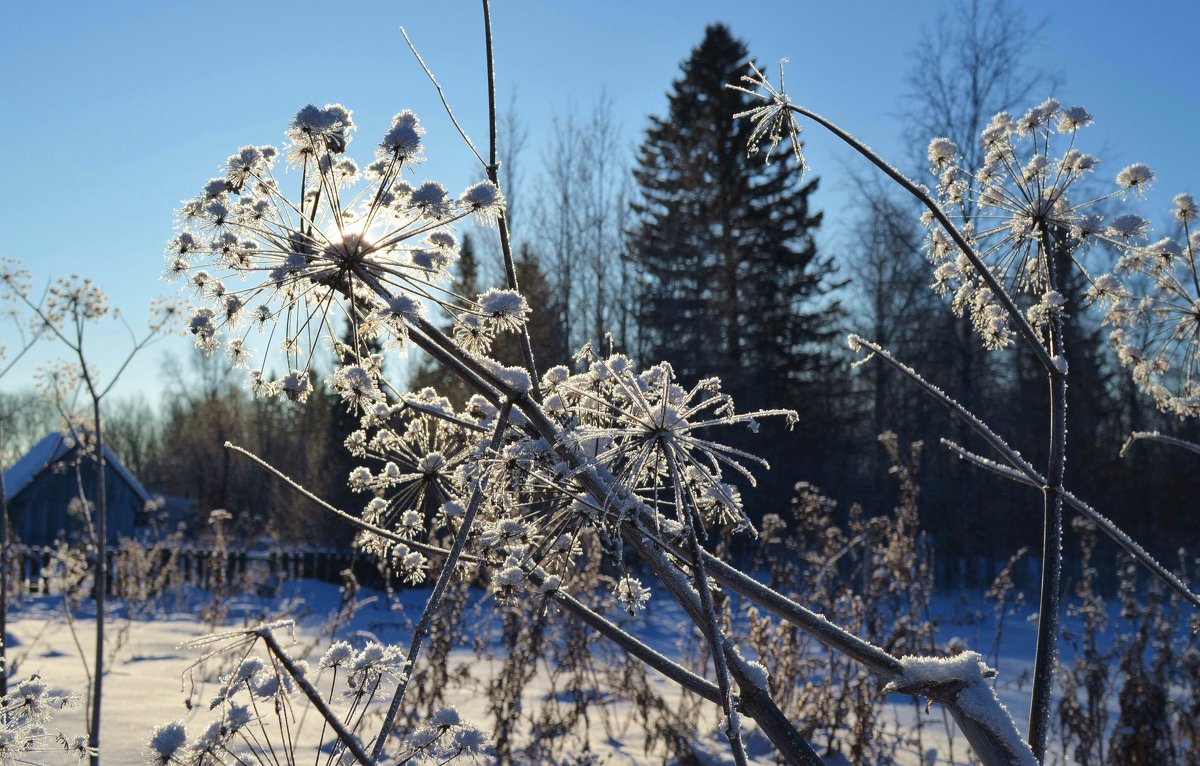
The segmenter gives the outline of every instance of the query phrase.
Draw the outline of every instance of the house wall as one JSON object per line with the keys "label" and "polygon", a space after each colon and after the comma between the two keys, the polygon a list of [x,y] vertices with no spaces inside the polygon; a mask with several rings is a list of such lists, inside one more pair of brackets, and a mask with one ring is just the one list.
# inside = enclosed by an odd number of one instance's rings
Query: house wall
{"label": "house wall", "polygon": [[[86,497],[95,498],[95,464],[87,460],[77,471],[69,454],[66,461],[43,471],[9,503],[9,514],[15,533],[22,542],[32,545],[48,545],[59,539],[79,539],[86,528],[86,520],[67,513],[72,499],[78,497],[81,480]],[[110,541],[133,535],[135,515],[142,510],[143,502],[134,490],[111,466],[107,466],[105,479],[108,504],[108,537]]]}

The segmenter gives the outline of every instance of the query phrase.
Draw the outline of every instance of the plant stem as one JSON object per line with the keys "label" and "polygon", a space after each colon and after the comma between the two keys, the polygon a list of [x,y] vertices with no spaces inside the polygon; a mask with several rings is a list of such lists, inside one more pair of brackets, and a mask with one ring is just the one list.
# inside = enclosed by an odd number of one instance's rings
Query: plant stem
{"label": "plant stem", "polygon": [[[372,762],[378,761],[387,739],[390,734],[404,697],[426,634],[429,630],[465,547],[472,526],[482,504],[485,478],[481,476],[478,480],[465,512],[461,526],[453,545],[442,566],[432,592],[414,631],[405,665],[405,671],[396,689],[372,750]],[[498,449],[512,409],[512,401],[506,401],[500,410],[488,450],[493,453]]]}
{"label": "plant stem", "polygon": [[[487,167],[487,174],[490,181],[499,189],[497,154],[497,123],[494,62],[489,0],[482,0],[485,34],[485,42],[489,115],[489,161]],[[519,289],[508,229],[506,212],[502,211],[497,217],[497,224],[504,261],[505,272],[508,288],[514,291]],[[527,324],[523,323],[521,329],[519,339],[525,367],[531,378],[531,389],[534,399],[540,401],[541,397],[537,371]]]}
{"label": "plant stem", "polygon": [[1125,457],[1126,453],[1134,443],[1140,440],[1153,441],[1177,447],[1200,455],[1200,444],[1161,434],[1157,432],[1138,431],[1130,434],[1120,450],[1119,457]]}
{"label": "plant stem", "polygon": [[[0,460],[0,698],[7,694],[8,669],[7,664],[7,616],[10,564],[10,536],[7,491],[5,484],[3,460]],[[0,455],[3,455],[4,435],[3,414],[0,414]]]}
{"label": "plant stem", "polygon": [[100,760],[99,751],[100,739],[102,688],[104,673],[104,636],[107,582],[107,529],[106,468],[102,427],[100,416],[100,399],[91,388],[89,379],[89,389],[92,393],[96,457],[97,465],[96,502],[97,559],[95,573],[96,632],[95,641],[94,682],[92,686],[92,705],[89,732],[89,747],[94,750],[90,758],[90,766],[99,766]]}
{"label": "plant stem", "polygon": [[1057,368],[1036,333],[1008,293],[962,234],[923,186],[916,184],[847,132],[822,116],[803,107],[789,103],[788,109],[812,119],[849,145],[922,203],[928,209],[970,262],[974,270],[992,291],[1025,342],[1045,369],[1050,370]]}
{"label": "plant stem", "polygon": [[269,651],[278,659],[305,695],[333,730],[338,738],[363,766],[369,766],[373,761],[356,737],[346,729],[336,714],[328,707],[318,691],[309,683],[300,669],[281,647],[268,629],[262,629],[256,632],[267,646]]}
{"label": "plant stem", "polygon": [[[1066,412],[1067,360],[1062,313],[1056,310],[1049,318],[1049,351],[1056,364],[1047,370],[1049,393],[1049,450],[1047,468],[1047,481],[1043,488],[1044,504],[1044,520],[1041,579],[1037,638],[1029,718],[1028,741],[1038,763],[1043,762],[1049,733],[1054,674],[1056,669],[1062,562],[1063,520],[1063,490],[1066,455]],[[1043,221],[1040,241],[1046,272],[1048,290],[1058,292],[1057,253],[1050,233]]]}

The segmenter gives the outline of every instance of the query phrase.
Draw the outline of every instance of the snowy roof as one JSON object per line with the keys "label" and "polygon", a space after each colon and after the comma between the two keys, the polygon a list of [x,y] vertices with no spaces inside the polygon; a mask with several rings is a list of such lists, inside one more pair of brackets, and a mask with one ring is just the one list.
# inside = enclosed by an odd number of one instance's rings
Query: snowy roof
{"label": "snowy roof", "polygon": [[[10,501],[31,483],[42,471],[55,462],[61,459],[74,447],[75,440],[72,433],[61,433],[56,431],[48,434],[40,440],[26,453],[4,472],[5,496],[6,501]],[[124,465],[107,444],[104,444],[104,455],[106,463],[124,479],[143,502],[148,501],[150,496],[140,482]]]}

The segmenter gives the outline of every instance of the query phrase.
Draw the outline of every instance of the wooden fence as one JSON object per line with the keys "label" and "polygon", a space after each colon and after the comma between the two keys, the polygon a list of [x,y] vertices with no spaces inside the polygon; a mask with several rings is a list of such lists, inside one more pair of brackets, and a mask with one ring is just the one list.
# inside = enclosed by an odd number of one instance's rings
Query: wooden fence
{"label": "wooden fence", "polygon": [[[244,550],[222,550],[203,545],[148,546],[127,543],[108,549],[108,595],[119,597],[151,597],[170,587],[189,585],[204,589],[270,589],[281,581],[303,578],[341,584],[349,571],[363,584],[378,586],[381,578],[373,562],[347,548],[323,548],[307,546],[282,546]],[[13,545],[9,553],[10,593],[17,595],[51,594],[78,587],[88,577],[89,561],[85,554],[62,547]]]}

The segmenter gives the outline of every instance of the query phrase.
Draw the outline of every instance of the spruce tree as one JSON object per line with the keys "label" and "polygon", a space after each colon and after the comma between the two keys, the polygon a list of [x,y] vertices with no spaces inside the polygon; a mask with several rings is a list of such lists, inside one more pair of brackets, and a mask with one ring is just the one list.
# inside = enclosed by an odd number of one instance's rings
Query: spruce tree
{"label": "spruce tree", "polygon": [[[542,260],[528,243],[520,243],[514,265],[519,286],[536,315],[540,314],[544,319],[529,324],[530,340],[535,359],[540,372],[552,366],[569,362],[571,353],[565,327],[549,318],[563,315],[563,295],[555,289],[553,281],[542,265]],[[493,342],[492,357],[507,365],[519,367],[522,363],[522,356],[517,337],[514,333],[502,333]]]}
{"label": "spruce tree", "polygon": [[804,409],[799,396],[826,364],[839,307],[824,297],[831,288],[831,263],[817,255],[812,233],[822,216],[811,210],[810,201],[817,180],[802,181],[792,154],[780,153],[767,164],[745,152],[752,125],[733,116],[749,107],[747,94],[723,87],[747,72],[748,48],[723,25],[713,24],[685,62],[669,96],[669,112],[665,118],[652,117],[634,174],[640,190],[629,254],[640,273],[640,354],[645,360],[667,359],[685,382],[716,373],[724,377],[728,389],[747,406],[770,404]]}

